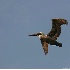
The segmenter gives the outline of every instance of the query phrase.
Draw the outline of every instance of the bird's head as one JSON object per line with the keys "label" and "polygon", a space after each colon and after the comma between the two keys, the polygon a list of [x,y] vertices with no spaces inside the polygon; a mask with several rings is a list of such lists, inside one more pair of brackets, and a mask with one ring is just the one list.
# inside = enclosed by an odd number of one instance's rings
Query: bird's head
{"label": "bird's head", "polygon": [[39,32],[39,33],[28,35],[31,36],[35,36],[46,35],[42,32]]}
{"label": "bird's head", "polygon": [[40,33],[33,34],[28,36],[38,36],[39,38],[40,39],[44,37],[46,35],[42,32],[38,32]]}

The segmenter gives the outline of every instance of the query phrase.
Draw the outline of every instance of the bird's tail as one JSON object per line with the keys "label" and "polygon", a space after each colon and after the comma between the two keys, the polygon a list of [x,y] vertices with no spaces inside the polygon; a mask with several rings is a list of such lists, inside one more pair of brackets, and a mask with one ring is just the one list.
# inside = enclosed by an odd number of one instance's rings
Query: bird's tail
{"label": "bird's tail", "polygon": [[56,45],[57,46],[62,47],[62,43],[56,42],[58,41],[53,40],[50,44],[51,45]]}

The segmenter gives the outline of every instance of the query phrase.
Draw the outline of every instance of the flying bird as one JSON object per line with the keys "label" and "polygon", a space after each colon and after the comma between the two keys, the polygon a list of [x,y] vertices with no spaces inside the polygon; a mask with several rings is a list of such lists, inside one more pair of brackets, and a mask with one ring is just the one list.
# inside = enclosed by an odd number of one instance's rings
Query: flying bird
{"label": "flying bird", "polygon": [[53,18],[55,19],[52,19],[52,26],[51,31],[47,34],[43,34],[45,33],[41,32],[34,34],[28,36],[38,36],[41,42],[45,55],[48,53],[48,44],[52,45],[56,45],[57,46],[62,47],[62,43],[59,43],[57,40],[58,36],[59,37],[61,33],[61,25],[66,24],[67,26],[68,23],[66,19],[57,18]]}

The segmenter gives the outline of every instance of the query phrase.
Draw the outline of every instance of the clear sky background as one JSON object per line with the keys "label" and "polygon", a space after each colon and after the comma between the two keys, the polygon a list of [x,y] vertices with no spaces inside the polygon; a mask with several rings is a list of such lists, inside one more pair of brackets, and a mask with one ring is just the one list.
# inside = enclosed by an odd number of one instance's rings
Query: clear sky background
{"label": "clear sky background", "polygon": [[36,37],[30,37],[27,35],[43,31],[46,34],[50,31],[52,26],[51,21],[52,18],[62,18],[67,19],[69,23],[70,23],[70,0],[0,0],[0,68],[36,68],[34,69],[39,68],[70,68],[70,24],[68,26],[64,25],[62,27],[62,32],[59,38],[58,39],[59,42],[63,43],[63,47],[61,48],[57,46],[55,46],[49,45],[49,51],[47,55],[45,56],[44,52],[41,46],[42,46],[39,39]]}

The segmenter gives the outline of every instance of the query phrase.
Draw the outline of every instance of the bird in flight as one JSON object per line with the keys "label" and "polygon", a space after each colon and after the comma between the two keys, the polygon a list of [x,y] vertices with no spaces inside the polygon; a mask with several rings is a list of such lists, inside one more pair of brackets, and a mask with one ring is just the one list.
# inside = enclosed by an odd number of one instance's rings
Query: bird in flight
{"label": "bird in flight", "polygon": [[61,33],[61,25],[66,24],[67,26],[68,23],[66,19],[57,18],[53,18],[55,19],[52,19],[52,26],[51,31],[47,34],[43,34],[45,33],[41,32],[34,34],[28,36],[38,36],[41,42],[45,55],[48,53],[48,44],[52,45],[56,45],[57,46],[62,47],[62,43],[59,43],[57,40],[58,36],[59,37]]}

